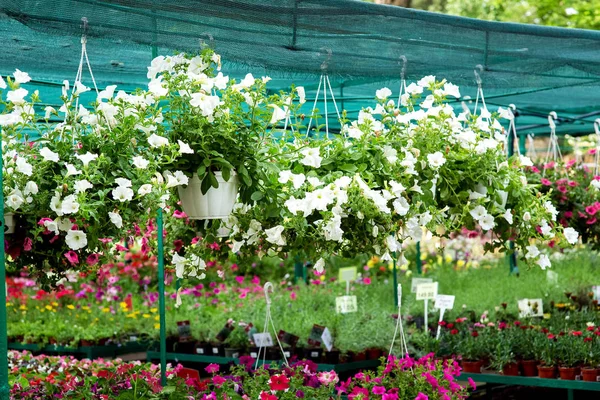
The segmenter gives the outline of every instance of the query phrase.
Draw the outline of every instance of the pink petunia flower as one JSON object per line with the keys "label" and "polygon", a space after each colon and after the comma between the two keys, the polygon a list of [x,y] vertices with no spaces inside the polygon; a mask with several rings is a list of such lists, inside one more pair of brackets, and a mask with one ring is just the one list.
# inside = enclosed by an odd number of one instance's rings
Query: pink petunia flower
{"label": "pink petunia flower", "polygon": [[79,261],[77,253],[72,250],[71,250],[64,254],[64,255],[71,264],[72,265],[76,265],[80,262]]}

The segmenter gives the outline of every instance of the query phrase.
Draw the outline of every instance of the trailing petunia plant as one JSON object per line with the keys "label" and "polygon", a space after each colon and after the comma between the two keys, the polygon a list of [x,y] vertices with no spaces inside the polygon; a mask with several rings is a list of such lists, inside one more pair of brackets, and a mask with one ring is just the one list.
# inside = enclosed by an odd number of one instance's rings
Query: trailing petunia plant
{"label": "trailing petunia plant", "polygon": [[[268,172],[264,186],[278,193],[278,200],[259,199],[252,205],[240,205],[228,221],[234,252],[245,254],[276,254],[301,250],[317,261],[316,268],[321,272],[328,255],[351,256],[362,253],[382,255],[382,260],[391,259],[393,252],[401,252],[403,242],[420,240],[425,231],[444,238],[463,229],[489,231],[492,237],[485,250],[508,250],[508,241],[513,239],[522,259],[546,269],[550,264],[548,257],[539,251],[532,239],[574,243],[577,239],[576,231],[564,230],[557,222],[557,211],[548,198],[537,194],[521,168],[531,163],[526,157],[514,157],[507,160],[503,150],[504,134],[497,118],[486,110],[479,116],[464,112],[457,115],[445,99],[459,96],[458,87],[430,76],[408,86],[399,106],[389,99],[391,91],[385,88],[378,91],[376,108],[363,108],[356,121],[345,121],[339,135],[308,138],[299,131],[302,125],[296,124],[295,134],[284,133],[286,139],[277,143],[279,150],[273,160],[279,171]],[[290,104],[291,119],[301,122],[299,104]]]}

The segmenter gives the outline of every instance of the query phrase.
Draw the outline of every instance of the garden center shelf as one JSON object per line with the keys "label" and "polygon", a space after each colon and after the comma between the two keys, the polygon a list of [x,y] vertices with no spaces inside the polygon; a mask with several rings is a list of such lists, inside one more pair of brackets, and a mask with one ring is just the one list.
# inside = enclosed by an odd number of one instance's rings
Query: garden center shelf
{"label": "garden center shelf", "polygon": [[[600,391],[600,382],[589,382],[573,380],[549,379],[534,377],[508,376],[497,374],[462,373],[457,380],[467,380],[469,377],[477,383],[485,382],[491,384],[497,384],[515,386],[530,386],[551,388],[560,389],[566,389],[569,400],[574,400],[574,390],[593,391]],[[492,396],[489,390],[488,395]]]}
{"label": "garden center shelf", "polygon": [[[205,363],[226,364],[234,363],[235,364],[239,364],[239,358],[200,355],[180,353],[167,353],[166,357],[168,361]],[[337,372],[355,371],[363,369],[375,368],[380,365],[380,360],[367,360],[361,361],[338,364],[317,364],[318,371],[329,371],[334,370]],[[160,352],[150,351],[147,354],[147,360],[150,361],[160,359]],[[259,364],[278,364],[282,361],[273,361],[268,360],[264,361],[260,361]]]}
{"label": "garden center shelf", "polygon": [[80,358],[87,358],[91,359],[102,358],[113,358],[131,353],[145,352],[150,345],[138,342],[128,342],[121,345],[115,344],[99,346],[86,346],[72,347],[49,344],[41,347],[39,344],[15,343],[8,343],[8,348],[12,350],[17,350],[21,351],[25,350],[34,353],[39,353],[57,355],[71,355]]}

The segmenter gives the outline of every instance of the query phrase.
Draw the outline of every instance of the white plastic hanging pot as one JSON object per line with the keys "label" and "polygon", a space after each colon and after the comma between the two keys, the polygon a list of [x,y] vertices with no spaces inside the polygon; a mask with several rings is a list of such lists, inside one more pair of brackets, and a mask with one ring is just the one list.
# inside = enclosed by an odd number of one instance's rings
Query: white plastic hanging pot
{"label": "white plastic hanging pot", "polygon": [[14,233],[15,229],[15,226],[14,213],[10,212],[4,214],[5,228],[5,234],[10,234]]}
{"label": "white plastic hanging pot", "polygon": [[233,171],[228,182],[224,180],[220,171],[214,173],[218,183],[218,188],[211,187],[204,195],[201,191],[201,181],[195,173],[194,173],[187,186],[178,188],[180,198],[183,210],[190,219],[196,219],[200,220],[207,219],[221,219],[226,218],[231,214],[238,195],[239,182],[236,173]]}

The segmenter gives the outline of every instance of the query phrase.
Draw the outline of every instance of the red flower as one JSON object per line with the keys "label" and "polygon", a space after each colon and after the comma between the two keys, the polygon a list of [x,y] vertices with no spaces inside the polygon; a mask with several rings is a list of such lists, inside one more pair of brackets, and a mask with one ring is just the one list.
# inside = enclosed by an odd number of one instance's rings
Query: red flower
{"label": "red flower", "polygon": [[269,382],[270,388],[273,391],[278,391],[285,390],[289,389],[289,378],[284,375],[274,375],[270,378]]}
{"label": "red flower", "polygon": [[454,327],[454,324],[452,323],[447,323],[446,326],[446,328],[451,329],[455,328]]}
{"label": "red flower", "polygon": [[519,321],[514,321],[514,325],[517,326],[521,325],[521,322]]}
{"label": "red flower", "polygon": [[474,331],[471,332],[471,336],[473,337],[477,337],[479,336],[478,332],[474,330]]}
{"label": "red flower", "polygon": [[450,333],[452,334],[450,335],[455,335],[459,333],[460,332],[456,329],[452,329]]}
{"label": "red flower", "polygon": [[439,322],[438,325],[444,327],[442,326],[446,326],[447,323],[446,322],[442,320],[442,321]]}
{"label": "red flower", "polygon": [[591,342],[593,339],[590,337],[586,337],[585,339],[584,337],[584,342]]}
{"label": "red flower", "polygon": [[555,339],[555,335],[554,335],[550,333],[550,334],[547,335],[547,338],[551,340]]}
{"label": "red flower", "polygon": [[277,400],[277,397],[274,395],[270,394],[267,392],[261,391],[259,400]]}
{"label": "red flower", "polygon": [[573,331],[572,334],[574,336],[582,336],[582,331]]}

